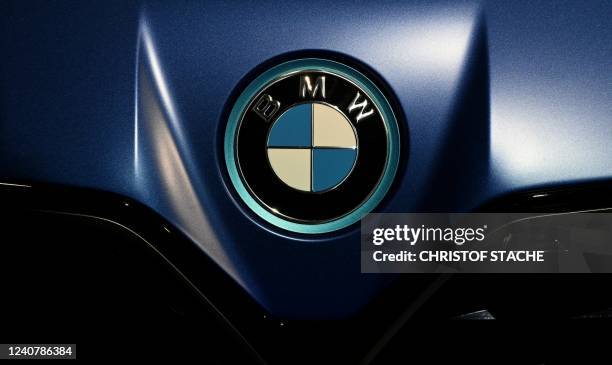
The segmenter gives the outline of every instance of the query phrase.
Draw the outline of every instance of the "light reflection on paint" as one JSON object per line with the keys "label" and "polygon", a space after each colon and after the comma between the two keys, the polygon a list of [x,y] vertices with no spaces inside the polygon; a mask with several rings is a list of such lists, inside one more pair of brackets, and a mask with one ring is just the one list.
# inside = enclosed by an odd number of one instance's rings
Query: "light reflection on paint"
{"label": "light reflection on paint", "polygon": [[0,185],[5,186],[15,187],[26,188],[31,188],[31,185],[22,184],[12,183],[8,183],[0,182]]}
{"label": "light reflection on paint", "polygon": [[[144,165],[139,162],[144,158],[151,158],[155,171],[155,177],[162,183],[159,189],[164,195],[163,200],[173,211],[178,220],[176,224],[212,258],[225,268],[230,275],[237,275],[237,271],[219,241],[201,204],[185,161],[187,150],[181,144],[184,140],[180,120],[171,95],[154,43],[153,38],[146,22],[141,20],[139,32],[141,49],[139,50],[137,96],[137,115],[135,119],[134,154],[135,172],[137,179],[144,174]],[[241,278],[234,277],[241,284]]]}
{"label": "light reflection on paint", "polygon": [[[609,116],[601,105],[589,105],[588,98],[589,92],[588,88],[581,89],[574,83],[573,88],[568,88],[562,80],[532,80],[527,84],[518,82],[506,77],[503,88],[493,88],[492,95],[491,136],[492,162],[497,174],[503,178],[507,184],[536,185],[555,180],[571,180],[577,176],[584,178],[597,178],[606,176],[612,173],[612,162],[608,157],[609,146],[612,139],[612,125],[609,121]],[[519,80],[523,77],[517,75],[514,80]]]}
{"label": "light reflection on paint", "polygon": [[460,75],[470,44],[471,38],[476,22],[478,9],[473,7],[463,9],[459,8],[446,11],[408,13],[403,16],[385,18],[384,26],[378,27],[362,27],[359,31],[361,43],[368,45],[368,52],[384,55],[386,72],[401,74],[408,81],[425,85],[436,84],[448,86],[448,83],[454,84]]}

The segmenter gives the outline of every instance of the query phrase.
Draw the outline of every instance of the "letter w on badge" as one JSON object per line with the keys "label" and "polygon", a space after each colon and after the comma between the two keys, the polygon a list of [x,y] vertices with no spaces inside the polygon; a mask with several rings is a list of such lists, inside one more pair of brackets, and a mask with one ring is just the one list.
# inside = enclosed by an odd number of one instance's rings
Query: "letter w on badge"
{"label": "letter w on badge", "polygon": [[359,108],[358,115],[357,113],[356,121],[358,122],[362,119],[367,117],[373,114],[374,113],[373,109],[370,108],[370,110],[366,111],[367,106],[368,108],[368,101],[364,97],[363,101],[359,102],[358,101],[361,95],[358,91],[355,97],[351,103],[348,108],[348,112],[350,113],[354,110],[358,108]]}

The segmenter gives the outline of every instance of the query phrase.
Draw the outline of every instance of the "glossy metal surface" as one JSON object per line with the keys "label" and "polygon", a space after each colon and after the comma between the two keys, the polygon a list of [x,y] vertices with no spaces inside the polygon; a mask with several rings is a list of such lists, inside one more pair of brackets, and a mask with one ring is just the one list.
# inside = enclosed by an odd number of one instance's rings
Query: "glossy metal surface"
{"label": "glossy metal surface", "polygon": [[359,274],[358,228],[316,238],[288,235],[261,223],[235,199],[222,164],[222,136],[228,107],[240,89],[261,67],[302,55],[354,60],[379,74],[405,115],[404,131],[409,151],[396,185],[377,211],[465,211],[514,190],[612,178],[612,86],[612,23],[608,22],[612,4],[606,1],[478,2],[406,2],[381,4],[326,2],[255,4],[216,2],[80,2],[4,1],[0,13],[0,80],[0,181],[10,183],[38,181],[106,190],[129,196],[154,209],[193,240],[260,303],[277,316],[296,318],[331,318],[347,316],[364,307],[393,277]]}

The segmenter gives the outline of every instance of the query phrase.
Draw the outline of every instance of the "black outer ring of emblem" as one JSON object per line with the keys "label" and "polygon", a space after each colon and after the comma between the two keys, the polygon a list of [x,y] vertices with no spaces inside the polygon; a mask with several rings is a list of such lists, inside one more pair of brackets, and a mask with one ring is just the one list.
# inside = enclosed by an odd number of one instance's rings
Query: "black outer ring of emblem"
{"label": "black outer ring of emblem", "polygon": [[[236,155],[241,177],[251,194],[271,212],[276,215],[292,221],[304,223],[320,223],[335,220],[353,211],[366,201],[377,186],[384,172],[387,158],[387,131],[380,112],[367,94],[351,82],[333,73],[318,71],[302,71],[276,80],[267,85],[251,101],[242,116],[236,136]],[[317,101],[335,106],[345,114],[355,129],[359,142],[357,160],[352,171],[344,181],[334,189],[322,193],[302,192],[288,186],[278,178],[272,169],[267,156],[267,137],[270,129],[277,117],[296,104]],[[326,98],[319,93],[313,97],[301,98],[299,94],[300,78],[307,74],[313,81],[320,76],[326,76]],[[280,102],[281,107],[270,121],[266,121],[253,111],[253,107],[263,93]],[[360,95],[359,101],[365,99],[374,110],[373,114],[356,122],[357,109],[348,114],[348,108],[358,91]]]}

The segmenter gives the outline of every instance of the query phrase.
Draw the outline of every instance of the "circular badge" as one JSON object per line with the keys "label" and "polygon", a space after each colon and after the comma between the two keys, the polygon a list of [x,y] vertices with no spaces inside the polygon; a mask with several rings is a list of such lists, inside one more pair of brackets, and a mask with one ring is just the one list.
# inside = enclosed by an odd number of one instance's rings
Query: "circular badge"
{"label": "circular badge", "polygon": [[238,98],[230,113],[224,144],[225,159],[230,178],[240,197],[252,211],[271,224],[293,232],[306,233],[323,233],[340,229],[356,222],[378,205],[390,187],[398,166],[400,145],[397,121],[388,101],[374,83],[354,69],[338,62],[320,59],[302,59],[284,63],[266,71],[249,84]]}

